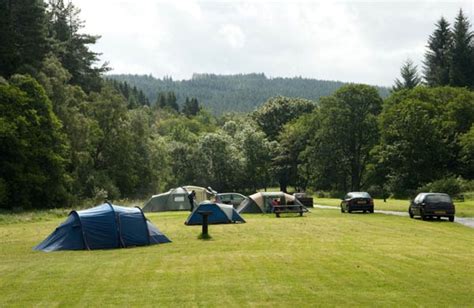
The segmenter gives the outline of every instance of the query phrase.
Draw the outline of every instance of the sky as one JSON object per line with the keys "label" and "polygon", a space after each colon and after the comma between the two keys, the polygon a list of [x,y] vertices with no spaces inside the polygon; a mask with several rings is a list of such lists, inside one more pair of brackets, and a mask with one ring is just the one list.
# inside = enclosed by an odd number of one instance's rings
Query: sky
{"label": "sky", "polygon": [[251,1],[145,0],[73,0],[74,5],[81,9],[80,17],[86,22],[83,32],[102,36],[92,50],[102,53],[101,60],[109,62],[113,74],[151,74],[156,77],[170,76],[175,80],[190,79],[194,73],[234,74],[243,73],[265,73],[267,77],[302,77],[389,86],[398,78],[401,65],[409,58],[421,69],[428,38],[435,28],[434,24],[443,16],[452,24],[460,8],[473,24],[474,0],[448,1],[287,1],[277,1],[255,0]]}

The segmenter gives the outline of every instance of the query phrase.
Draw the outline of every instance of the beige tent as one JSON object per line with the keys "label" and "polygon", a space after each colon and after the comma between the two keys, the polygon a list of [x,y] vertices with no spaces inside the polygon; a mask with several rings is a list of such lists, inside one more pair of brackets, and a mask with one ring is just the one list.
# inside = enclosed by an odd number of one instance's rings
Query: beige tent
{"label": "beige tent", "polygon": [[272,204],[273,200],[277,201],[280,205],[287,205],[291,204],[304,206],[292,195],[290,195],[283,192],[260,192],[255,194],[251,195],[241,203],[237,209],[237,213],[271,213],[273,209]]}
{"label": "beige tent", "polygon": [[188,185],[182,187],[189,193],[190,193],[194,190],[196,194],[195,201],[199,204],[200,202],[210,200],[215,194],[215,192],[210,189],[205,189],[207,188],[196,186]]}

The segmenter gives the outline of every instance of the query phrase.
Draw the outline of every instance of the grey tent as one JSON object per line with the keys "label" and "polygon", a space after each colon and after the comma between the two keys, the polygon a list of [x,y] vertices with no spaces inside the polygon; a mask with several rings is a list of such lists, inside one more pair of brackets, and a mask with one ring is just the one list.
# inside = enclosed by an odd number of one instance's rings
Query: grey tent
{"label": "grey tent", "polygon": [[154,195],[148,200],[143,209],[144,212],[154,212],[169,211],[190,210],[191,206],[188,197],[188,191],[182,187],[171,189],[171,190],[165,193]]}
{"label": "grey tent", "polygon": [[251,195],[240,204],[237,209],[237,213],[271,213],[273,209],[272,204],[272,200],[277,200],[280,205],[284,205],[291,204],[304,206],[292,195],[290,195],[283,192],[259,192]]}

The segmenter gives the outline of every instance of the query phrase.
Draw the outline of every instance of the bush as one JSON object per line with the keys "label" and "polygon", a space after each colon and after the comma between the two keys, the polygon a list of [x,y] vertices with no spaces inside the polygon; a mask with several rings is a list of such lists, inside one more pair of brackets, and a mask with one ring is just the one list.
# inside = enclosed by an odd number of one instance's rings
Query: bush
{"label": "bush", "polygon": [[422,186],[417,189],[418,192],[435,192],[446,193],[450,195],[451,196],[455,196],[461,193],[462,189],[461,187],[462,181],[462,180],[457,178],[451,177],[442,179],[426,184]]}
{"label": "bush", "polygon": [[372,196],[370,197],[382,199],[390,197],[389,196],[389,194],[386,189],[379,185],[371,185],[367,190],[367,192]]}

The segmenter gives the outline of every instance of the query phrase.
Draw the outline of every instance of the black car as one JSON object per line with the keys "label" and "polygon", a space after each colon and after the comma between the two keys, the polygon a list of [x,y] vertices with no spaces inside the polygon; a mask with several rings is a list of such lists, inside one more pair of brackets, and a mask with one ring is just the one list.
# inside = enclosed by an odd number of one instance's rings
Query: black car
{"label": "black car", "polygon": [[374,213],[374,203],[372,197],[366,192],[349,192],[344,198],[340,204],[342,213],[346,212],[350,213],[354,211],[360,211]]}
{"label": "black car", "polygon": [[414,218],[414,216],[420,216],[424,220],[435,217],[439,219],[442,217],[446,217],[452,222],[454,221],[455,211],[455,207],[449,195],[444,193],[419,193],[414,200],[410,202],[408,212],[411,218]]}

